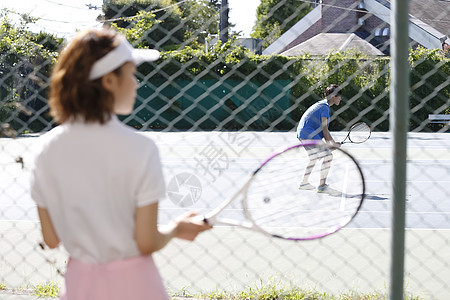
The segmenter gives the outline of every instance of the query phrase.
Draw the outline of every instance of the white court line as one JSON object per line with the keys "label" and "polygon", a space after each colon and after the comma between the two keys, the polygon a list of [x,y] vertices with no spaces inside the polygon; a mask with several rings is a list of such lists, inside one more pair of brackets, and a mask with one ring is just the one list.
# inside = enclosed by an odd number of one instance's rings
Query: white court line
{"label": "white court line", "polygon": [[[410,215],[417,214],[439,215],[450,215],[450,212],[444,211],[439,212],[427,211],[406,211],[406,214],[412,214]],[[392,210],[359,210],[358,213],[379,213],[390,214]],[[243,212],[243,208],[227,208],[223,211],[226,212],[230,212],[228,213],[237,212]],[[187,208],[171,208],[167,207],[169,208],[162,208],[163,210],[172,211],[176,211],[178,210],[183,211]],[[195,207],[195,209],[202,210],[211,210],[215,208],[213,207]],[[298,210],[301,211],[309,211],[307,210]],[[323,211],[330,211],[328,210],[320,210]],[[378,201],[380,200],[375,200]]]}
{"label": "white court line", "polygon": [[349,164],[347,164],[344,178],[343,188],[342,193],[340,205],[340,210],[343,211],[344,211],[345,207],[345,197],[347,190],[348,179],[349,169]]}
{"label": "white court line", "polygon": [[[429,161],[410,159],[411,160],[407,160],[407,164],[410,165],[425,165],[423,166],[444,165],[442,166],[450,165],[450,163],[445,162],[445,159],[439,160]],[[362,166],[363,165],[392,165],[393,161],[392,160],[378,159],[380,160],[368,159],[366,160],[358,159],[358,164]]]}
{"label": "white court line", "polygon": [[[201,138],[208,135],[208,133],[204,133],[200,132],[197,133],[192,136],[190,136],[187,134],[180,137],[176,137],[175,135],[173,139],[168,139],[161,134],[161,132],[156,134],[153,132],[150,133],[146,132],[139,132],[145,135],[146,133],[152,139],[156,142],[157,146],[178,146],[177,142],[179,142],[185,140],[196,138]],[[174,135],[176,134],[171,133]]]}
{"label": "white court line", "polygon": [[0,178],[0,182],[4,182],[14,180],[22,177],[28,175],[28,174],[24,173],[26,174],[16,174],[9,176],[1,176]]}

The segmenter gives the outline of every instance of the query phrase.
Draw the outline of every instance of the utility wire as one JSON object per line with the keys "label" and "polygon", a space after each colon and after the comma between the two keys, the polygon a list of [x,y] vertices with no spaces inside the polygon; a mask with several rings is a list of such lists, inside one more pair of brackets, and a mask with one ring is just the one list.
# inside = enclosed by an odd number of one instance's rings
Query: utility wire
{"label": "utility wire", "polygon": [[49,0],[45,0],[46,2],[56,5],[70,8],[84,10],[89,10],[89,8],[83,7],[72,6],[70,5],[64,4],[57,2]]}
{"label": "utility wire", "polygon": [[[84,22],[78,21],[65,21],[61,20],[49,19],[45,18],[37,17],[37,21],[44,21],[60,23],[71,24],[90,24],[95,22],[95,20],[91,21],[82,21]],[[23,18],[27,14],[16,12],[17,11],[8,10],[8,13],[11,13],[19,16]]]}

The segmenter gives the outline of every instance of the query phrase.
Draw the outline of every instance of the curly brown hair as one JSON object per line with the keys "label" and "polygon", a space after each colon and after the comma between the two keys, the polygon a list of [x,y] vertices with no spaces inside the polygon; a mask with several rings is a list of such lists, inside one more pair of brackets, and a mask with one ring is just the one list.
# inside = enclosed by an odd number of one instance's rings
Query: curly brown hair
{"label": "curly brown hair", "polygon": [[[57,63],[53,69],[50,81],[50,93],[49,97],[50,115],[54,118],[57,123],[61,124],[67,121],[80,118],[86,122],[98,122],[102,124],[109,120],[113,111],[114,100],[112,94],[103,88],[101,78],[94,80],[88,80],[90,71],[94,63],[113,49],[120,43],[119,35],[114,30],[106,29],[97,30],[91,29],[77,35],[61,53]],[[120,67],[112,72],[120,73]]]}

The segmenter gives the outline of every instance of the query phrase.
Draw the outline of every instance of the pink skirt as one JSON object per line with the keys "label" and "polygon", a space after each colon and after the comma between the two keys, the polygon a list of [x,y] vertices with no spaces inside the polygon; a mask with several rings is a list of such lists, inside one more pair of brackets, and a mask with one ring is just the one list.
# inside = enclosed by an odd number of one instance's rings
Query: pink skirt
{"label": "pink skirt", "polygon": [[60,291],[60,300],[123,300],[127,299],[140,300],[165,300],[169,299],[168,295],[163,284],[162,280],[151,256],[141,256],[103,264],[89,264],[70,258],[68,264],[63,284]]}

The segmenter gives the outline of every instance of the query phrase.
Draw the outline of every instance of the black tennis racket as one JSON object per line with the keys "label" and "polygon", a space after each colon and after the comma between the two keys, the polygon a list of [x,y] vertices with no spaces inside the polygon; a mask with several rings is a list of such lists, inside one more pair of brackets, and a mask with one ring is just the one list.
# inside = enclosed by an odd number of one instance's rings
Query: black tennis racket
{"label": "black tennis racket", "polygon": [[348,143],[354,143],[358,144],[362,143],[366,141],[370,138],[371,134],[371,128],[367,124],[363,122],[359,122],[359,123],[354,124],[350,129],[345,139],[341,142],[340,141],[341,144]]}
{"label": "black tennis racket", "polygon": [[[365,193],[365,186],[363,174],[356,160],[347,151],[325,144],[320,141],[304,141],[303,143],[288,148],[271,156],[254,171],[246,182],[232,197],[204,216],[199,216],[207,223],[213,225],[221,225],[238,226],[256,231],[271,236],[296,241],[318,239],[336,232],[349,223],[355,216],[361,207]],[[242,210],[241,218],[227,218],[227,214],[236,212],[237,198],[241,198]],[[314,186],[318,186],[321,179],[326,172],[327,176],[328,190],[320,193]],[[303,184],[305,171],[309,173],[308,184]],[[330,155],[333,149],[333,160],[331,165],[327,163]],[[316,165],[311,167],[312,163]]]}

